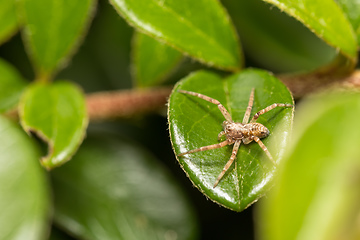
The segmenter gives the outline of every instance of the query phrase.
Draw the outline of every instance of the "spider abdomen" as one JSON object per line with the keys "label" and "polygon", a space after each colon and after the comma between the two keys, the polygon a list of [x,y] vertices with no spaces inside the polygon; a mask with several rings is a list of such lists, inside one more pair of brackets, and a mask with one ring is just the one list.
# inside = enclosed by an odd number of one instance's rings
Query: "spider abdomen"
{"label": "spider abdomen", "polygon": [[265,126],[259,123],[246,123],[248,124],[244,124],[243,130],[244,128],[244,132],[243,134],[245,138],[256,136],[256,137],[263,138],[268,136],[270,132],[269,131]]}

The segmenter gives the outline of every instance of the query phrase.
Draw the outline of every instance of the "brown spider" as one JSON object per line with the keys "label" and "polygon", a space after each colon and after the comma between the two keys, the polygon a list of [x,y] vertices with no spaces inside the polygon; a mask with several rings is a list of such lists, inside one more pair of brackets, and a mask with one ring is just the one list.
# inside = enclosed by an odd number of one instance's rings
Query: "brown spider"
{"label": "brown spider", "polygon": [[241,143],[248,144],[253,141],[256,141],[276,167],[276,164],[267,148],[260,139],[268,136],[270,132],[265,126],[261,124],[256,122],[259,116],[277,107],[294,107],[291,104],[275,103],[257,112],[253,117],[248,123],[251,112],[253,104],[254,98],[254,87],[251,92],[248,105],[242,123],[234,122],[231,117],[229,113],[223,105],[217,100],[201,94],[189,91],[179,90],[179,92],[195,96],[217,105],[222,114],[226,119],[222,125],[224,130],[218,134],[218,141],[224,135],[226,136],[226,140],[217,144],[205,146],[182,153],[177,156],[183,156],[183,155],[197,152],[220,148],[229,145],[234,144],[231,157],[226,164],[217,179],[213,187],[214,189],[218,184],[235,159],[239,148]]}

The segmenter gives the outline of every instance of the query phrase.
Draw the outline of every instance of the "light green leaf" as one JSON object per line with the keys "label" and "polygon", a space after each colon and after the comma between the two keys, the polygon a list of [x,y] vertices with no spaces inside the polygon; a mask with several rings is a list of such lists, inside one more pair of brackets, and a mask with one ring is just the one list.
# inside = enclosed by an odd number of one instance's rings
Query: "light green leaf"
{"label": "light green leaf", "polygon": [[22,77],[15,68],[8,63],[1,59],[0,60],[0,113],[5,112],[14,108],[18,103],[20,96],[26,85],[26,83]]}
{"label": "light green leaf", "polygon": [[47,81],[57,70],[65,65],[78,46],[80,41],[85,34],[85,30],[90,21],[92,12],[95,4],[95,0],[84,0],[80,1],[68,0],[20,0],[18,4],[21,16],[25,24],[23,33],[28,52],[31,58],[38,78]]}
{"label": "light green leaf", "polygon": [[67,82],[57,82],[51,85],[38,83],[31,85],[25,92],[21,100],[19,108],[21,124],[26,131],[35,133],[48,143],[49,147],[49,151],[47,155],[41,159],[41,164],[48,169],[56,167],[68,161],[76,151],[83,139],[88,122],[85,100],[82,91],[72,84]]}
{"label": "light green leaf", "polygon": [[360,2],[356,0],[337,0],[340,6],[346,14],[353,28],[356,31],[358,42],[359,45],[360,41]]}
{"label": "light green leaf", "polygon": [[38,162],[39,152],[37,147],[19,127],[0,115],[0,197],[0,224],[1,228],[0,235],[0,239],[17,239],[38,240],[45,239],[48,231],[48,217],[50,209],[48,188],[45,174]]}
{"label": "light green leaf", "polygon": [[161,41],[166,43],[184,53],[208,65],[227,70],[237,70],[242,66],[243,62],[238,39],[227,14],[221,4],[216,0],[200,0],[196,1],[186,0],[180,1],[140,0],[139,1],[121,0],[110,0],[115,8],[128,22],[139,30]]}
{"label": "light green leaf", "polygon": [[137,86],[141,87],[145,87],[154,86],[164,81],[169,74],[175,67],[179,63],[182,58],[182,54],[168,46],[144,34],[137,32],[134,36],[134,40],[132,56],[132,65],[134,80]]}
{"label": "light green leaf", "polygon": [[9,38],[17,31],[18,27],[17,18],[15,10],[15,1],[13,0],[2,0],[0,3],[0,45],[4,42]]}
{"label": "light green leaf", "polygon": [[[225,119],[216,105],[196,97],[177,92],[181,89],[204,94],[221,102],[229,112],[235,122],[242,122],[245,111],[248,105],[251,89],[255,89],[254,105],[251,113],[251,117],[258,111],[274,103],[293,103],[292,96],[286,87],[278,80],[267,72],[259,70],[247,70],[223,80],[218,76],[210,72],[200,71],[185,78],[176,85],[170,97],[168,114],[171,139],[175,153],[179,154],[197,148],[218,143],[217,135],[222,131],[222,123]],[[231,156],[232,146],[226,146],[222,148],[184,155],[177,158],[181,166],[194,185],[204,194],[212,200],[226,207],[236,211],[242,211],[262,196],[269,188],[276,169],[259,145],[253,142],[247,145],[241,145],[234,164],[229,169],[216,188],[212,188],[216,179]],[[275,161],[279,161],[287,144],[292,124],[293,108],[277,108],[260,116],[257,122],[264,124],[270,131],[270,136],[263,139],[263,143],[267,146]]]}
{"label": "light green leaf", "polygon": [[186,199],[165,169],[147,152],[141,148],[124,140],[113,137],[106,136],[102,134],[87,138],[72,161],[64,166],[52,172],[54,186],[55,202],[55,219],[57,223],[75,235],[83,239],[97,239],[102,240],[111,239],[193,239],[196,227],[193,214]]}
{"label": "light green leaf", "polygon": [[350,67],[352,68],[357,58],[357,47],[356,36],[350,23],[336,2],[332,0],[315,1],[311,0],[294,1],[290,0],[263,0],[276,6],[291,16],[292,16],[301,22],[305,25],[318,36],[334,48],[339,50],[341,54],[351,62]]}
{"label": "light green leaf", "polygon": [[310,98],[298,108],[294,126],[294,139],[292,145],[285,154],[286,156],[276,187],[261,207],[258,222],[261,239],[271,239],[286,240],[290,239],[305,240],[329,240],[344,239],[351,240],[359,239],[360,235],[358,220],[360,212],[360,150],[359,146],[360,140],[360,130],[357,126],[360,118],[360,93],[342,92],[344,93],[327,93],[322,96]]}

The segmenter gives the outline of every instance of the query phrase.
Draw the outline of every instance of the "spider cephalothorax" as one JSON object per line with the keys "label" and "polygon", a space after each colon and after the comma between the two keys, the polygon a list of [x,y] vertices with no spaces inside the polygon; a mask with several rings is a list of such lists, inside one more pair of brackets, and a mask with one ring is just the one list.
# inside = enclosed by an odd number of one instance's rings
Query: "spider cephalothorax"
{"label": "spider cephalothorax", "polygon": [[265,138],[270,134],[269,130],[263,125],[255,122],[259,116],[277,107],[294,107],[291,104],[275,103],[261,110],[254,115],[250,122],[249,121],[251,110],[253,105],[254,97],[254,89],[252,89],[249,100],[248,106],[245,113],[242,123],[236,122],[233,121],[229,113],[223,105],[217,100],[201,94],[189,91],[179,90],[179,92],[195,96],[217,105],[219,109],[222,113],[226,120],[222,124],[224,130],[218,134],[218,140],[220,140],[225,134],[226,140],[217,144],[202,147],[185,152],[178,155],[181,156],[192,153],[219,148],[223,147],[227,145],[234,144],[232,154],[230,158],[224,167],[222,171],[215,182],[214,187],[215,188],[225,173],[231,165],[235,159],[237,153],[241,143],[248,144],[253,141],[257,142],[267,155],[272,162],[276,165],[276,163],[273,159],[270,153],[266,147],[259,138]]}

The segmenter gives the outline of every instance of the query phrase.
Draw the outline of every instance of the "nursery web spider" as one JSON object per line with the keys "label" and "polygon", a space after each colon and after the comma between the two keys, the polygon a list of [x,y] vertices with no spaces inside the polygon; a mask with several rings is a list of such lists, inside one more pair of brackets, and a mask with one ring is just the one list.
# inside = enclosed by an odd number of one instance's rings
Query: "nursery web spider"
{"label": "nursery web spider", "polygon": [[257,142],[262,149],[270,159],[275,166],[276,164],[267,148],[260,139],[268,136],[270,132],[265,126],[261,124],[256,122],[259,116],[277,107],[293,107],[292,104],[275,103],[257,112],[253,117],[249,123],[249,121],[254,99],[254,87],[251,92],[248,104],[242,123],[236,122],[233,121],[229,113],[223,105],[217,100],[209,97],[202,94],[183,90],[179,90],[180,94],[181,93],[192,95],[200,98],[209,102],[217,105],[222,114],[226,120],[222,124],[224,130],[218,134],[218,139],[219,141],[224,134],[226,136],[226,140],[216,144],[205,146],[182,153],[177,156],[181,156],[192,153],[214,149],[220,148],[229,145],[234,144],[231,156],[218,177],[214,184],[213,188],[215,188],[226,172],[235,160],[237,153],[241,143],[248,144],[253,141]]}

